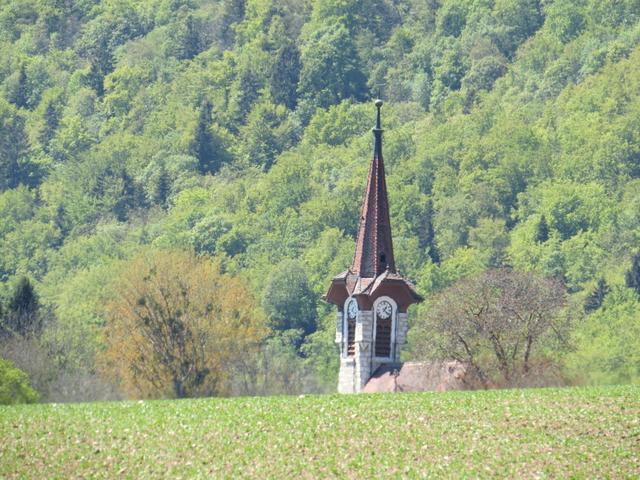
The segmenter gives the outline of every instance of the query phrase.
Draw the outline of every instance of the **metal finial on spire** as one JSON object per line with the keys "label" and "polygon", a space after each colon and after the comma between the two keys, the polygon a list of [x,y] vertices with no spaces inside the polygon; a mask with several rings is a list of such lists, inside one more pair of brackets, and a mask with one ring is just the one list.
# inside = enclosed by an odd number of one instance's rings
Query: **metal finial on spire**
{"label": "metal finial on spire", "polygon": [[381,112],[381,106],[383,105],[383,101],[379,98],[378,97],[375,101],[375,105],[377,109],[376,126],[376,130],[381,130],[381,115],[380,110]]}

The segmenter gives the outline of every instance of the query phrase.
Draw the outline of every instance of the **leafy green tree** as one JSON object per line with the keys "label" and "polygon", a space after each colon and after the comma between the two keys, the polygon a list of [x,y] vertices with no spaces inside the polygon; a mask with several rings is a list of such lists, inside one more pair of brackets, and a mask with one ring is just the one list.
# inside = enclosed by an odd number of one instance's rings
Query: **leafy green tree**
{"label": "leafy green tree", "polygon": [[640,381],[640,325],[638,314],[640,305],[636,294],[630,290],[613,286],[612,290],[605,298],[601,307],[587,316],[583,322],[578,323],[573,334],[574,351],[567,357],[568,371],[576,382],[591,384],[610,384],[631,383]]}
{"label": "leafy green tree", "polygon": [[243,141],[241,149],[242,155],[247,164],[255,164],[261,166],[263,170],[268,170],[274,162],[276,157],[287,145],[286,109],[282,106],[271,105],[267,100],[256,104],[248,117],[246,126],[242,128],[241,134]]}
{"label": "leafy green tree", "polygon": [[145,31],[142,21],[136,10],[127,2],[120,2],[106,5],[102,7],[107,11],[101,15],[97,15],[86,23],[79,38],[76,43],[77,52],[90,63],[92,82],[98,94],[102,95],[102,80],[113,70],[115,61],[114,56],[116,48],[131,39],[139,36]]}
{"label": "leafy green tree", "polygon": [[498,22],[496,40],[501,50],[507,57],[511,57],[522,42],[529,37],[539,28],[543,21],[541,6],[539,0],[497,0],[494,5],[494,14]]}
{"label": "leafy green tree", "polygon": [[363,72],[354,42],[347,27],[337,21],[321,25],[307,33],[301,48],[301,65],[300,80],[298,86],[298,93],[314,107],[325,108],[346,99],[363,100],[367,95],[366,78]]}
{"label": "leafy green tree", "polygon": [[442,36],[458,37],[462,32],[466,23],[466,9],[462,2],[448,1],[437,11],[437,27]]}
{"label": "leafy green tree", "polygon": [[39,397],[38,393],[31,387],[27,375],[16,367],[12,362],[6,360],[0,359],[0,405],[8,405],[24,403],[34,403],[38,401]]}
{"label": "leafy green tree", "polygon": [[201,52],[203,47],[199,32],[203,26],[199,24],[192,14],[188,14],[178,21],[178,25],[174,26],[171,30],[174,37],[174,47],[172,52],[178,60],[187,60],[191,59]]}
{"label": "leafy green tree", "polygon": [[305,336],[315,331],[317,318],[316,307],[317,298],[309,285],[307,275],[303,266],[296,260],[286,260],[275,266],[265,286],[262,298],[262,304],[273,329],[280,331],[295,329],[301,330]]}

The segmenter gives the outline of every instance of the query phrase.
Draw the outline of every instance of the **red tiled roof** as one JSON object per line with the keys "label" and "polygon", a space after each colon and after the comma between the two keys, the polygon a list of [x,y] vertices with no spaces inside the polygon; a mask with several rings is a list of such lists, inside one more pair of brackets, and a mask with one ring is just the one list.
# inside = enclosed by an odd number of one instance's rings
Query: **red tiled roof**
{"label": "red tiled roof", "polygon": [[378,105],[378,122],[373,131],[375,139],[374,154],[370,167],[360,216],[355,253],[351,267],[351,272],[362,277],[376,277],[388,269],[395,273],[395,263],[393,250],[387,191],[386,186],[384,165],[382,153],[382,131],[379,120],[380,107]]}

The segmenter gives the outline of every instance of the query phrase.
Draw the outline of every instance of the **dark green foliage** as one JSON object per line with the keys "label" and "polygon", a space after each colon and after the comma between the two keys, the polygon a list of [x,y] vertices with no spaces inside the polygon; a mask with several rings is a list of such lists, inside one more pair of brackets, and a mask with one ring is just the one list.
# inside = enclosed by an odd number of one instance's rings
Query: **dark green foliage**
{"label": "dark green foliage", "polygon": [[314,107],[325,108],[346,99],[362,100],[367,97],[366,80],[354,42],[348,29],[337,21],[320,26],[310,34],[301,51],[301,69],[298,89],[299,95],[307,100]]}
{"label": "dark green foliage", "polygon": [[27,106],[28,98],[28,90],[26,70],[24,63],[19,67],[18,76],[13,96],[12,101],[17,107],[24,108]]}
{"label": "dark green foliage", "polygon": [[43,175],[43,169],[41,165],[33,161],[28,138],[25,128],[25,122],[23,117],[14,106],[7,102],[0,96],[0,191],[17,187],[21,185],[32,187],[38,185]]}
{"label": "dark green foliage", "polygon": [[298,49],[294,43],[287,43],[277,51],[270,79],[270,89],[272,98],[274,103],[284,105],[290,109],[295,109],[297,102],[297,89],[301,67],[300,62],[300,54]]}
{"label": "dark green foliage", "polygon": [[203,47],[203,42],[198,31],[204,27],[198,23],[191,14],[187,14],[184,18],[180,20],[177,26],[171,31],[174,35],[174,45],[171,52],[178,60],[188,60],[192,58],[202,51]]}
{"label": "dark green foliage", "polygon": [[294,329],[301,330],[305,336],[315,331],[317,318],[316,307],[317,298],[309,285],[307,275],[303,266],[297,260],[285,260],[274,267],[264,288],[262,304],[272,326],[275,330],[282,331]]}
{"label": "dark green foliage", "polygon": [[42,325],[42,321],[38,296],[28,277],[21,277],[15,287],[8,301],[7,308],[4,318],[0,324],[0,331],[6,334],[11,334],[26,335],[39,332]]}
{"label": "dark green foliage", "polygon": [[536,230],[536,240],[538,243],[542,243],[546,242],[549,238],[549,230],[548,225],[546,219],[544,215],[542,215],[537,225]]}
{"label": "dark green foliage", "polygon": [[53,100],[49,100],[46,105],[43,115],[43,128],[41,131],[38,139],[41,144],[46,147],[49,142],[53,137],[59,125],[59,113]]}
{"label": "dark green foliage", "polygon": [[636,293],[640,294],[640,253],[637,253],[633,256],[631,268],[626,272],[625,277],[625,282],[627,287],[634,290]]}
{"label": "dark green foliage", "polygon": [[155,188],[154,195],[154,202],[163,207],[166,207],[168,198],[169,198],[171,187],[169,175],[164,165],[162,163]]}
{"label": "dark green foliage", "polygon": [[14,291],[9,301],[8,306],[9,312],[23,315],[32,315],[36,313],[39,307],[38,297],[33,286],[28,277],[22,277],[14,288]]}
{"label": "dark green foliage", "polygon": [[217,149],[216,141],[211,129],[212,125],[212,104],[206,101],[200,108],[193,146],[193,153],[198,160],[198,169],[201,174],[211,173],[217,171],[220,166],[220,155]]}
{"label": "dark green foliage", "polygon": [[602,306],[606,295],[609,293],[610,289],[606,282],[604,278],[600,277],[597,284],[595,290],[585,299],[584,306],[585,313],[589,313],[598,309]]}
{"label": "dark green foliage", "polygon": [[424,234],[420,236],[421,246],[423,248],[428,248],[428,253],[430,258],[433,263],[440,263],[440,258],[436,244],[435,233],[432,220],[433,212],[432,202],[429,201],[428,213],[425,217],[424,228],[423,230]]}

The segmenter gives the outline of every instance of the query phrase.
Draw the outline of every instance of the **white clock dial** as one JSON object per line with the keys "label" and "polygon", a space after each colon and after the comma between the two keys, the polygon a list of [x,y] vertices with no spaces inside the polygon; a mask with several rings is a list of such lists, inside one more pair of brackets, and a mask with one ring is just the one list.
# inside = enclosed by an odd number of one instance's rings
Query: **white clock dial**
{"label": "white clock dial", "polygon": [[386,319],[390,317],[392,313],[392,306],[389,302],[385,301],[381,301],[377,306],[377,307],[376,311],[378,316],[382,319]]}
{"label": "white clock dial", "polygon": [[357,302],[355,300],[351,300],[348,305],[347,309],[348,317],[352,319],[356,317],[358,310]]}

